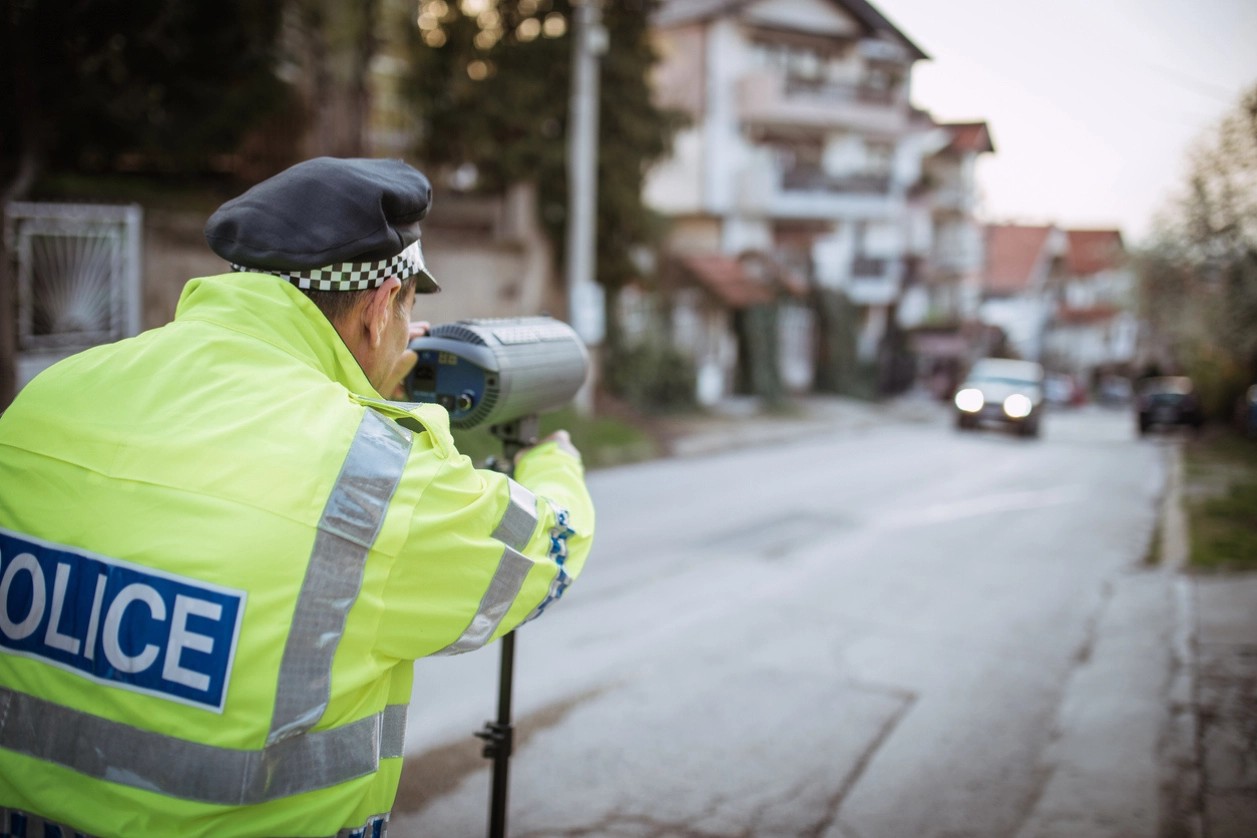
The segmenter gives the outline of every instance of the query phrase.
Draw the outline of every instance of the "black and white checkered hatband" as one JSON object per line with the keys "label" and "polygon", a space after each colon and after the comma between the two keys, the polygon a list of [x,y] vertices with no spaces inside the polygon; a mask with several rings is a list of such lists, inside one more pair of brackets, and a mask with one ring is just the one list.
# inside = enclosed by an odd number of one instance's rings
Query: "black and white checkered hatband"
{"label": "black and white checkered hatband", "polygon": [[300,272],[290,271],[265,270],[231,263],[233,271],[270,274],[280,277],[302,289],[325,291],[355,291],[378,287],[390,276],[405,278],[417,275],[430,277],[425,266],[419,239],[394,256],[377,262],[347,262]]}

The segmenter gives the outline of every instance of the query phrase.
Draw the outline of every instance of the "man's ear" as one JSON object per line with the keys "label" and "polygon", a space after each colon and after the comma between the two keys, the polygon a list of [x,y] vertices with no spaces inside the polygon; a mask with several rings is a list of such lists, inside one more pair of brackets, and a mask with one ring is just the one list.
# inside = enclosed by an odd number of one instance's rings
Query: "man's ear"
{"label": "man's ear", "polygon": [[370,346],[376,348],[380,347],[385,330],[395,313],[396,297],[401,286],[400,280],[395,277],[390,277],[371,292],[366,304],[362,309],[363,325],[368,337]]}

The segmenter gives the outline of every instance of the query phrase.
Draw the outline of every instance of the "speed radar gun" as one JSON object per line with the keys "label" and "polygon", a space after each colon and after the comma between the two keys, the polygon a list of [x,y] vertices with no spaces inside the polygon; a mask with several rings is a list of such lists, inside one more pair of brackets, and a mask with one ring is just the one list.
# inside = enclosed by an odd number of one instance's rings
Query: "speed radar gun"
{"label": "speed radar gun", "polygon": [[[507,474],[513,473],[514,456],[521,450],[538,442],[539,414],[566,407],[584,384],[588,371],[588,351],[571,326],[549,317],[463,320],[433,327],[428,335],[414,339],[408,346],[418,354],[418,361],[403,384],[410,400],[441,404],[449,411],[451,427],[465,429],[485,425],[503,443],[503,459],[488,465]],[[513,740],[511,704],[515,640],[513,631],[502,640],[497,719],[475,734],[484,741],[483,755],[493,761],[489,830],[490,838],[505,836],[509,763]]]}

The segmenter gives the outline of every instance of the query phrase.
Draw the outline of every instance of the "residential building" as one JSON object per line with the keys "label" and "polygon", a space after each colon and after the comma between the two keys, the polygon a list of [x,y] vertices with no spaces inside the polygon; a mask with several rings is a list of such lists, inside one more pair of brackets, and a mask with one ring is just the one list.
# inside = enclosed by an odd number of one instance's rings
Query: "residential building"
{"label": "residential building", "polygon": [[1113,229],[1089,229],[1085,230],[1067,230],[1066,272],[1046,341],[1045,355],[1049,363],[1060,371],[1089,377],[1099,372],[1128,373],[1135,358],[1139,322],[1135,313],[1135,279],[1130,267],[1120,231]]}
{"label": "residential building", "polygon": [[947,138],[946,145],[925,160],[925,191],[931,211],[932,238],[925,284],[928,290],[928,322],[959,324],[975,317],[980,303],[982,273],[985,257],[983,226],[978,219],[979,192],[975,175],[980,155],[996,151],[986,122],[941,124]]}
{"label": "residential building", "polygon": [[991,334],[979,324],[978,312],[982,294],[982,278],[986,257],[983,225],[979,220],[978,164],[981,156],[995,151],[986,121],[937,124],[925,146],[922,179],[909,201],[911,258],[898,314],[899,324],[907,330],[913,382],[929,387],[940,397],[950,398],[952,388],[973,360],[989,346]]}
{"label": "residential building", "polygon": [[1015,354],[1042,362],[1050,371],[1069,374],[1084,382],[1104,373],[1127,373],[1135,358],[1138,329],[1135,313],[1134,280],[1120,232],[1116,229],[1070,230],[1051,225],[1036,226],[1007,224],[986,227],[987,262],[983,277],[983,300],[979,311],[984,322],[1002,327]]}
{"label": "residential building", "polygon": [[1027,225],[1005,224],[987,226],[985,232],[986,257],[979,314],[982,321],[1002,329],[1014,354],[1028,360],[1043,361],[1046,334],[1052,321],[1058,298],[1064,285],[1068,240],[1064,232],[1053,225]]}
{"label": "residential building", "polygon": [[[752,283],[774,276],[796,276],[810,290],[842,291],[857,308],[856,341],[860,360],[870,364],[876,357],[902,289],[908,254],[907,204],[911,188],[920,181],[923,148],[933,124],[909,103],[911,69],[926,54],[875,8],[862,0],[665,0],[653,24],[661,59],[654,83],[661,104],[686,112],[692,123],[676,137],[672,157],[652,170],[645,189],[648,203],[672,220],[668,251],[673,256],[724,257]],[[794,385],[811,365],[808,336],[815,327],[797,297],[785,296],[790,325],[778,330],[797,339],[782,359],[783,379]],[[745,265],[771,266],[752,276]]]}

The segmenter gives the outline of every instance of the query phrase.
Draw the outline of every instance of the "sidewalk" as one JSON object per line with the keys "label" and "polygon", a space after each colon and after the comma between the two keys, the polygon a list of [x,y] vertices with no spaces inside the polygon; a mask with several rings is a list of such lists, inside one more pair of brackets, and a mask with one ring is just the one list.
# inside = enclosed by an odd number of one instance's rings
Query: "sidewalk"
{"label": "sidewalk", "polygon": [[1200,803],[1204,838],[1251,838],[1257,835],[1257,573],[1240,575],[1192,576],[1195,611],[1195,685],[1194,696],[1200,777]]}
{"label": "sidewalk", "polygon": [[1188,524],[1181,496],[1182,453],[1176,450],[1170,466],[1162,515],[1162,548],[1167,568],[1180,574],[1183,621],[1175,647],[1184,670],[1171,690],[1171,699],[1176,705],[1171,739],[1180,743],[1164,752],[1165,759],[1182,767],[1172,787],[1166,789],[1168,809],[1163,820],[1162,835],[1196,838],[1252,838],[1257,835],[1257,573],[1193,573],[1188,566]]}

